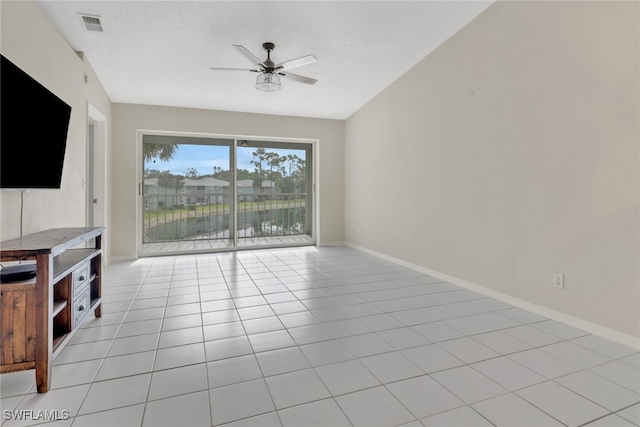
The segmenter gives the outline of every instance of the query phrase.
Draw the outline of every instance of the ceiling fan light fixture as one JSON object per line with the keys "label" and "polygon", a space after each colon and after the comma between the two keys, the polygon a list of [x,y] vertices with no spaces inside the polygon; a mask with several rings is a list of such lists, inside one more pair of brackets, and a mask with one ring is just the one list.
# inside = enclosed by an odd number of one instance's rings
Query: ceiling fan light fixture
{"label": "ceiling fan light fixture", "polygon": [[255,88],[259,90],[271,92],[272,91],[277,91],[281,89],[281,84],[279,76],[275,74],[271,73],[262,73],[258,75],[256,81]]}

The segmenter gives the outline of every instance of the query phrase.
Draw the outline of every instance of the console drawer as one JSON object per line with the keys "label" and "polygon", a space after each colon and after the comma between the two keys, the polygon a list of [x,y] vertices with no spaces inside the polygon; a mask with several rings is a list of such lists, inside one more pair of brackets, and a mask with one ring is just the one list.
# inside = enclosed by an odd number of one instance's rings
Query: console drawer
{"label": "console drawer", "polygon": [[72,329],[77,328],[88,314],[89,314],[90,310],[90,293],[88,289],[83,293],[81,294],[73,300],[73,310],[72,314],[73,318],[73,322]]}
{"label": "console drawer", "polygon": [[73,298],[75,298],[83,292],[90,279],[90,265],[89,260],[73,271],[72,277],[73,289]]}

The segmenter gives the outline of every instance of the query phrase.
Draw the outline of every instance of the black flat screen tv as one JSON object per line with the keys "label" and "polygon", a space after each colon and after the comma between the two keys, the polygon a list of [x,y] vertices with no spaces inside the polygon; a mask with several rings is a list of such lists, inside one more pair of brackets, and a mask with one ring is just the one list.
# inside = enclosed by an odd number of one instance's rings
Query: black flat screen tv
{"label": "black flat screen tv", "polygon": [[62,175],[71,110],[70,106],[1,54],[0,75],[0,189],[26,190],[31,189],[59,189],[61,185]]}

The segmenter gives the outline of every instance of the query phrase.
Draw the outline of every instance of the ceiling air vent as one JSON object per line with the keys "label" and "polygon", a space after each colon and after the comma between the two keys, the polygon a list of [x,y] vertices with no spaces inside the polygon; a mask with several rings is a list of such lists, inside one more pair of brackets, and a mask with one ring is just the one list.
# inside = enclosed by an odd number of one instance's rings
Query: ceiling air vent
{"label": "ceiling air vent", "polygon": [[80,17],[84,25],[88,31],[94,31],[101,32],[103,31],[101,23],[99,16],[92,15],[80,14]]}

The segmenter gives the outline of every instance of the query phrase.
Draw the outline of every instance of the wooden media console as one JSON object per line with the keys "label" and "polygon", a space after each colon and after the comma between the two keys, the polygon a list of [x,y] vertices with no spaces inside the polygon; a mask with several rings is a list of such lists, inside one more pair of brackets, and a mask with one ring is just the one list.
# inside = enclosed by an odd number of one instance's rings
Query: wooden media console
{"label": "wooden media console", "polygon": [[30,369],[35,369],[37,392],[43,393],[49,390],[52,361],[90,313],[94,311],[96,317],[101,317],[102,275],[102,237],[105,227],[83,227],[79,228],[54,228],[0,243],[0,261],[4,265],[36,262],[36,278],[27,280],[0,284],[0,374]]}

